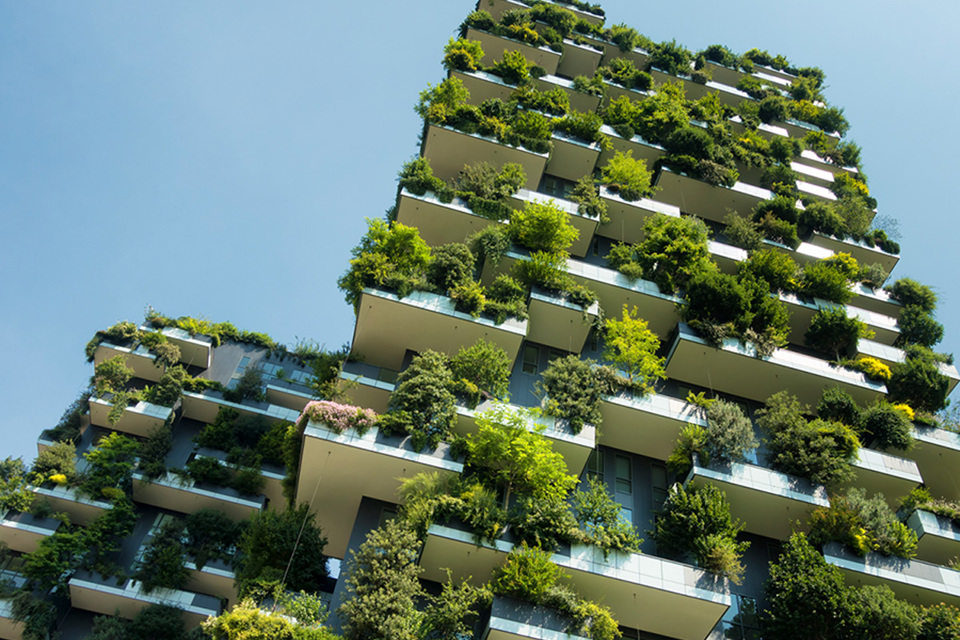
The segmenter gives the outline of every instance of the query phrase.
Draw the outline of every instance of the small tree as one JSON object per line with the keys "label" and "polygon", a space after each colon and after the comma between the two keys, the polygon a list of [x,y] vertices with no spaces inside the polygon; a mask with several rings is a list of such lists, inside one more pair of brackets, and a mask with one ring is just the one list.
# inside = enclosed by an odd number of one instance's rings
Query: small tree
{"label": "small tree", "polygon": [[841,354],[856,346],[859,338],[868,338],[873,336],[873,332],[869,330],[864,322],[856,318],[848,317],[844,307],[821,308],[815,315],[805,335],[805,341],[808,346],[832,355],[839,361]]}
{"label": "small tree", "polygon": [[600,182],[619,194],[624,200],[634,201],[651,194],[651,174],[643,160],[634,159],[631,150],[625,153],[617,152],[601,170]]}
{"label": "small tree", "polygon": [[466,391],[476,400],[483,396],[501,399],[507,395],[510,371],[510,361],[505,351],[494,343],[485,341],[481,338],[471,347],[461,347],[457,354],[450,360],[450,369],[455,385],[467,386]]}
{"label": "small tree", "polygon": [[433,249],[433,258],[427,270],[427,280],[442,292],[446,292],[459,286],[472,281],[475,263],[475,258],[469,248],[464,243],[450,243]]}
{"label": "small tree", "polygon": [[610,550],[629,552],[637,552],[643,541],[638,535],[635,527],[621,516],[622,506],[614,500],[601,480],[591,477],[587,481],[586,491],[582,488],[573,493],[572,510],[584,541],[600,547],[606,556]]}
{"label": "small tree", "polygon": [[850,394],[838,387],[833,387],[825,389],[817,406],[817,415],[824,420],[839,422],[852,427],[859,426],[861,417],[861,410]]}
{"label": "small tree", "polygon": [[861,423],[863,431],[874,439],[872,444],[883,450],[894,449],[905,451],[911,449],[914,443],[912,434],[913,430],[912,424],[904,412],[887,402],[881,401],[866,409],[861,416]]}
{"label": "small tree", "polygon": [[605,326],[605,344],[604,357],[626,373],[631,385],[636,384],[644,391],[648,390],[659,380],[665,377],[664,358],[656,356],[660,346],[660,340],[648,327],[647,322],[639,317],[639,310],[635,307],[630,311],[625,304],[622,311],[622,319],[618,320],[614,318],[607,320]]}
{"label": "small tree", "polygon": [[95,394],[99,396],[106,392],[118,392],[124,390],[127,383],[133,376],[133,369],[127,366],[124,356],[118,355],[102,362],[95,367],[95,372],[93,383]]}
{"label": "small tree", "polygon": [[645,278],[655,282],[663,292],[671,293],[685,285],[692,276],[706,269],[709,259],[708,243],[709,239],[709,232],[705,224],[699,219],[690,217],[675,217],[658,214],[647,219],[644,225],[644,237],[637,247],[637,256]]}
{"label": "small tree", "polygon": [[926,311],[931,313],[935,310],[938,299],[937,294],[929,287],[909,278],[901,278],[885,289],[890,292],[893,298],[905,306],[913,305],[917,306]]}
{"label": "small tree", "polygon": [[420,237],[417,229],[395,222],[389,224],[379,219],[368,220],[368,230],[357,246],[353,248],[349,269],[338,281],[338,287],[345,293],[346,301],[356,308],[364,287],[385,286],[396,288],[405,295],[422,276],[431,258],[430,248]]}
{"label": "small tree", "polygon": [[422,614],[417,610],[416,601],[423,595],[418,578],[420,569],[416,561],[420,544],[414,532],[396,518],[370,533],[358,551],[352,554],[346,570],[346,590],[349,597],[344,600],[337,612],[343,623],[344,636],[349,640],[365,640],[369,638],[380,638],[384,640],[417,640]]}
{"label": "small tree", "polygon": [[552,202],[528,202],[523,209],[515,212],[511,218],[508,228],[509,237],[519,245],[531,250],[554,253],[566,251],[579,237],[579,233],[569,221],[569,215]]}
{"label": "small tree", "polygon": [[931,412],[939,411],[946,406],[946,397],[949,387],[949,380],[941,371],[929,350],[908,349],[906,361],[894,365],[887,385],[889,401],[907,403],[916,410]]}
{"label": "small tree", "polygon": [[29,483],[28,470],[21,458],[6,457],[0,464],[0,509],[10,509],[16,511],[26,511],[34,501],[34,495],[28,487]]}
{"label": "small tree", "polygon": [[410,365],[399,375],[397,387],[391,397],[386,422],[380,422],[390,431],[400,429],[412,434],[412,445],[419,450],[427,446],[435,448],[440,441],[449,437],[456,419],[455,400],[452,390],[453,378],[447,365],[446,357],[439,353],[428,350],[413,359]]}
{"label": "small tree", "polygon": [[943,339],[944,326],[937,322],[928,311],[919,306],[910,304],[904,307],[900,312],[898,320],[899,334],[897,341],[898,345],[916,344],[926,347],[932,347]]}
{"label": "small tree", "polygon": [[543,374],[541,382],[542,390],[547,394],[546,411],[549,415],[567,420],[574,433],[579,433],[585,424],[599,426],[601,419],[600,407],[601,393],[593,367],[593,360],[582,360],[575,355],[570,355],[553,360]]}

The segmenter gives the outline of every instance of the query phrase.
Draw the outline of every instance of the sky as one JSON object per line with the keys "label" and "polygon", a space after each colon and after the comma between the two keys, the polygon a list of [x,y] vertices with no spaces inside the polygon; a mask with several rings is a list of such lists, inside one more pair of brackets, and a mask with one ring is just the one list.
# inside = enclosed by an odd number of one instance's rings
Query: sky
{"label": "sky", "polygon": [[[39,431],[52,426],[93,374],[82,349],[95,332],[121,320],[141,321],[148,305],[170,316],[190,315],[267,333],[287,345],[308,338],[335,349],[351,340],[354,315],[335,286],[369,217],[380,217],[395,199],[397,170],[417,152],[420,123],[412,108],[421,89],[442,79],[442,48],[474,5],[464,0],[263,3],[241,0],[175,1],[156,3],[102,0],[96,2],[0,0],[0,351],[6,359],[0,386],[0,456],[35,457]],[[954,126],[960,4],[812,0],[802,5],[755,0],[645,2],[610,0],[604,3],[608,24],[625,22],[656,41],[675,39],[694,51],[719,42],[739,53],[753,47],[781,53],[798,66],[819,66],[827,73],[827,100],[844,109],[881,214],[899,220],[903,258],[893,277],[909,276],[933,287],[940,297],[938,316],[948,333],[939,350],[960,354],[959,223],[948,187],[956,184],[960,130]]]}

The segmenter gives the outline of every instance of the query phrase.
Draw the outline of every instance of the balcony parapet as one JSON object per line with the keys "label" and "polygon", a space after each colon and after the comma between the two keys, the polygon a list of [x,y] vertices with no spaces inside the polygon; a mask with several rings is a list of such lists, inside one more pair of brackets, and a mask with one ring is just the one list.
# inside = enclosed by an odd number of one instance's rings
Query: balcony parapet
{"label": "balcony parapet", "polygon": [[917,464],[912,460],[877,450],[861,447],[858,452],[858,458],[853,464],[858,477],[849,485],[866,489],[868,493],[882,493],[892,508],[897,508],[900,498],[924,482]]}
{"label": "balcony parapet", "polygon": [[918,539],[917,554],[919,559],[939,565],[949,565],[953,559],[960,555],[960,527],[949,518],[921,509],[916,509],[910,515],[905,522],[908,527],[916,533]]}
{"label": "balcony parapet", "polygon": [[126,407],[123,411],[120,418],[115,424],[111,424],[108,417],[114,406],[112,402],[115,394],[108,394],[102,398],[90,397],[89,403],[91,423],[100,427],[112,429],[141,437],[148,437],[154,430],[163,426],[170,418],[174,412],[173,408],[154,404],[142,400]]}
{"label": "balcony parapet", "polygon": [[98,346],[94,354],[94,365],[98,366],[103,362],[118,355],[122,356],[126,365],[132,369],[135,377],[152,382],[159,382],[166,368],[156,363],[157,356],[152,353],[143,345],[139,344],[132,348],[103,341]]}
{"label": "balcony parapet", "polygon": [[91,499],[80,494],[79,490],[65,485],[43,486],[34,486],[30,488],[37,498],[49,501],[55,512],[64,512],[68,514],[72,523],[88,526],[96,517],[113,507],[112,503],[103,500]]}
{"label": "balcony parapet", "polygon": [[264,508],[266,499],[264,496],[245,496],[235,489],[196,482],[192,478],[179,476],[171,472],[155,479],[149,479],[136,471],[133,475],[133,496],[135,501],[187,514],[206,508],[214,509],[222,512],[237,521],[247,519]]}
{"label": "balcony parapet", "polygon": [[11,550],[22,553],[31,553],[35,551],[41,540],[54,534],[61,525],[61,521],[53,518],[37,517],[29,513],[19,512],[8,510],[0,510],[0,540],[8,546]]}

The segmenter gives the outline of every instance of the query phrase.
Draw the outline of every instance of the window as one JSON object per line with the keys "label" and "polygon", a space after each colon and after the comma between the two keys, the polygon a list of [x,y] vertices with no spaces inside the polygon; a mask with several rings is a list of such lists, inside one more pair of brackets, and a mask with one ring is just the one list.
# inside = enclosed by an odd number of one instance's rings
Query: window
{"label": "window", "polygon": [[540,189],[541,192],[560,198],[566,198],[572,191],[575,185],[570,181],[554,176],[548,175],[544,175]]}
{"label": "window", "polygon": [[548,354],[548,364],[559,358],[566,356],[565,352],[560,351],[553,349],[551,349]]}
{"label": "window", "polygon": [[751,597],[735,594],[732,605],[723,616],[722,621],[723,637],[727,639],[744,640],[760,640],[760,634],[758,610],[756,599]]}
{"label": "window", "polygon": [[652,499],[654,510],[661,510],[667,498],[668,492],[667,471],[665,466],[660,464],[651,464],[651,483]]}
{"label": "window", "polygon": [[604,463],[604,459],[603,452],[598,449],[594,449],[590,454],[587,461],[586,470],[586,478],[594,478],[602,482],[604,475],[603,469]]}
{"label": "window", "polygon": [[536,375],[539,370],[538,366],[539,360],[539,348],[533,345],[525,345],[523,350],[522,373]]}
{"label": "window", "polygon": [[631,459],[627,457],[618,455],[615,460],[616,470],[616,493],[632,494],[632,468]]}

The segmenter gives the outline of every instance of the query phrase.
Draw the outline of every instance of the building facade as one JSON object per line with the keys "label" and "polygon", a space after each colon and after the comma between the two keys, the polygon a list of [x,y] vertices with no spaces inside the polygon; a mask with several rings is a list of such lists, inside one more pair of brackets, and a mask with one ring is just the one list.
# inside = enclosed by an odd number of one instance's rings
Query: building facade
{"label": "building facade", "polygon": [[[932,350],[939,338],[927,289],[908,281],[882,287],[898,260],[896,243],[870,226],[875,212],[841,113],[822,101],[823,74],[756,50],[740,57],[716,46],[695,54],[670,43],[652,43],[627,26],[607,27],[598,6],[482,0],[445,51],[446,80],[424,92],[418,110],[424,118],[420,155],[404,167],[391,219],[373,224],[340,284],[358,313],[349,355],[283,348],[264,335],[184,318],[149,317],[141,326],[124,323],[98,333],[87,349],[96,372],[91,391],[37,444],[40,453],[71,451],[78,464],[75,477],[56,466],[25,474],[33,506],[9,499],[0,525],[9,579],[49,606],[47,623],[65,639],[87,637],[98,614],[133,619],[151,603],[175,606],[189,628],[239,601],[237,547],[223,541],[205,562],[184,532],[182,579],[145,588],[152,543],[172,520],[187,533],[189,514],[211,510],[236,523],[305,502],[324,534],[332,574],[315,583],[334,613],[329,626],[349,632],[350,620],[336,610],[351,597],[346,561],[372,530],[404,514],[401,485],[418,474],[461,483],[451,496],[466,505],[465,484],[491,477],[468,445],[506,410],[547,442],[585,492],[590,480],[601,482],[619,515],[644,541],[618,546],[599,544],[588,523],[536,525],[565,586],[608,609],[625,638],[763,638],[769,571],[794,531],[804,531],[849,586],[884,585],[913,606],[960,605],[960,528],[942,505],[959,500],[960,436],[933,416],[960,379],[956,369]],[[531,545],[525,528],[538,499],[489,484],[506,523],[488,536],[459,511],[426,521],[415,552],[425,593],[436,594],[449,578],[489,584],[513,552]],[[742,523],[733,564],[706,562],[701,548],[673,549],[658,528],[658,515],[680,510],[678,493],[703,491],[717,487],[732,518]],[[467,624],[479,638],[562,638],[585,633],[565,610],[494,589]],[[859,548],[812,522],[853,501],[851,487],[884,503],[913,541],[901,556],[875,541]],[[44,540],[96,529],[103,552],[64,562],[64,572],[41,585],[28,557],[54,545]],[[507,379],[493,386],[464,351],[479,344],[501,364]],[[782,391],[799,403],[789,430],[773,410]],[[20,638],[28,624],[5,607],[0,637]],[[134,511],[127,526],[102,524],[126,504]],[[804,442],[818,448],[819,462],[787,454]],[[741,446],[730,443],[720,406],[740,429]],[[134,453],[104,438],[114,432],[139,443]],[[430,391],[429,375],[447,381]]]}

